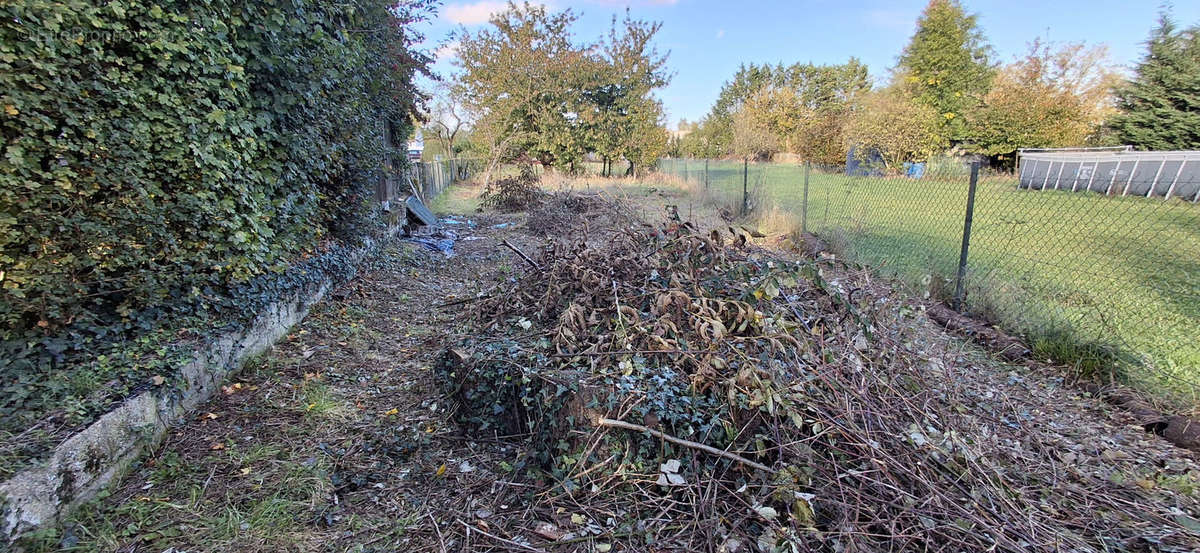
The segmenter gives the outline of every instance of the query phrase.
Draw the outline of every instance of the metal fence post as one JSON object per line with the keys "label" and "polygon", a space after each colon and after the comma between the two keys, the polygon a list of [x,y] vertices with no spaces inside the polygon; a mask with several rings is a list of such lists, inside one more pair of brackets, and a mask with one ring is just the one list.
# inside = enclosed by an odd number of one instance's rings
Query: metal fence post
{"label": "metal fence post", "polygon": [[976,161],[971,163],[970,172],[970,177],[963,233],[952,308],[956,311],[961,311],[964,293],[970,237],[973,219],[974,204],[980,163]]}
{"label": "metal fence post", "polygon": [[801,230],[802,235],[807,233],[807,220],[808,204],[809,186],[811,165],[811,161],[806,161],[805,165],[803,187]]}
{"label": "metal fence post", "polygon": [[704,174],[704,187],[706,191],[709,184],[709,175],[708,171],[709,161],[706,157],[705,161]]}
{"label": "metal fence post", "polygon": [[742,215],[745,216],[748,212],[748,158],[744,158],[743,183]]}

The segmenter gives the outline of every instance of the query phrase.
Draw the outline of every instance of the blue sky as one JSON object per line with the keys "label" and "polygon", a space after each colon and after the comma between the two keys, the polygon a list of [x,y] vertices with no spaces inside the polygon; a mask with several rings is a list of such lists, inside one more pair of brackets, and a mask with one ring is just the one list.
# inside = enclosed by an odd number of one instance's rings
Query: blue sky
{"label": "blue sky", "polygon": [[[661,51],[669,51],[668,66],[673,75],[670,85],[658,93],[666,108],[671,128],[681,117],[696,121],[707,112],[723,84],[742,63],[841,63],[853,55],[867,64],[876,80],[881,82],[914,31],[915,21],[928,0],[884,1],[805,0],[766,2],[727,2],[707,0],[551,0],[545,3],[553,9],[570,8],[581,15],[575,35],[590,40],[602,35],[614,14],[622,16],[627,5],[635,18],[660,21],[664,24],[656,43]],[[979,15],[979,23],[1000,60],[1006,62],[1025,52],[1028,43],[1038,36],[1055,42],[1079,42],[1108,45],[1112,62],[1128,70],[1143,54],[1145,38],[1155,24],[1161,2],[1149,0],[963,0],[967,10]],[[429,50],[442,46],[435,69],[442,74],[451,71],[452,47],[445,47],[445,36],[461,24],[472,30],[486,23],[487,14],[503,9],[504,2],[489,0],[446,1],[435,20],[421,25]],[[1200,2],[1181,2],[1170,9],[1180,24],[1200,23]]]}

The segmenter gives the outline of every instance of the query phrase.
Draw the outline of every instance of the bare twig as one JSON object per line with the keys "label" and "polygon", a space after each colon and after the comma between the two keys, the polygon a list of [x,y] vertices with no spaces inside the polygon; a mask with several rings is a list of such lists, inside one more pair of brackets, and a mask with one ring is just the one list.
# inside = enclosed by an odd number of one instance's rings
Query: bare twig
{"label": "bare twig", "polygon": [[437,306],[439,309],[483,300],[488,299],[493,296],[489,294],[490,295],[479,296],[461,299],[440,304]]}
{"label": "bare twig", "polygon": [[566,353],[557,353],[550,355],[553,357],[564,357],[568,358],[575,357],[597,357],[608,356],[631,355],[658,354],[671,354],[694,353],[692,350],[673,349],[669,350],[626,350],[606,351],[588,352]]}
{"label": "bare twig", "polygon": [[472,527],[466,522],[458,518],[458,522],[470,530],[474,531],[498,541],[518,548],[527,551],[531,551],[539,553],[545,553],[544,550],[537,548],[518,542],[503,538],[485,531],[478,527]]}
{"label": "bare twig", "polygon": [[673,443],[702,451],[741,463],[756,469],[771,473],[776,472],[767,466],[726,451],[703,444],[671,436],[659,431],[640,425],[618,420],[603,418],[599,418],[596,422],[596,426],[619,428],[646,433]]}
{"label": "bare twig", "polygon": [[446,546],[444,538],[441,532],[436,520],[433,516],[431,512],[426,512],[427,515],[430,519],[432,523],[439,540],[439,546],[442,553],[446,553]]}
{"label": "bare twig", "polygon": [[524,253],[518,248],[509,242],[505,238],[501,243],[508,248],[517,253],[520,257],[534,268],[536,269],[540,269],[540,266],[533,260]]}

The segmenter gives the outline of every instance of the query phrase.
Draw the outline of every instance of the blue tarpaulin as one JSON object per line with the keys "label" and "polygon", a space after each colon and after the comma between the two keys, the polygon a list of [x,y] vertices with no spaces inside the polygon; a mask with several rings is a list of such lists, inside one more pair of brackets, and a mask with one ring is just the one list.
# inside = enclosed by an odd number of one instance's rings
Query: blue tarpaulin
{"label": "blue tarpaulin", "polygon": [[905,170],[905,174],[908,178],[917,179],[921,179],[925,173],[926,165],[924,162],[905,162],[904,166]]}
{"label": "blue tarpaulin", "polygon": [[851,176],[883,176],[884,161],[878,150],[872,148],[868,149],[860,150],[858,146],[853,146],[847,154],[845,174]]}
{"label": "blue tarpaulin", "polygon": [[420,236],[413,236],[406,238],[406,240],[417,243],[431,250],[441,252],[448,258],[454,255],[453,247],[455,242],[458,238],[457,234],[452,231],[440,229],[430,235]]}

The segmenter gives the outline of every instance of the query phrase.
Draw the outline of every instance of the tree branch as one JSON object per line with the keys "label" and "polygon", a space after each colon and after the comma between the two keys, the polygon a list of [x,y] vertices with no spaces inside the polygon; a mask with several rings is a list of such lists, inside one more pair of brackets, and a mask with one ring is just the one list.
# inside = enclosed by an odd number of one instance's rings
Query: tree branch
{"label": "tree branch", "polygon": [[671,436],[664,433],[644,426],[613,419],[599,418],[596,422],[596,426],[618,428],[647,433],[651,435],[676,444],[695,449],[738,462],[756,469],[773,474],[776,471],[767,466],[726,451],[703,444]]}

